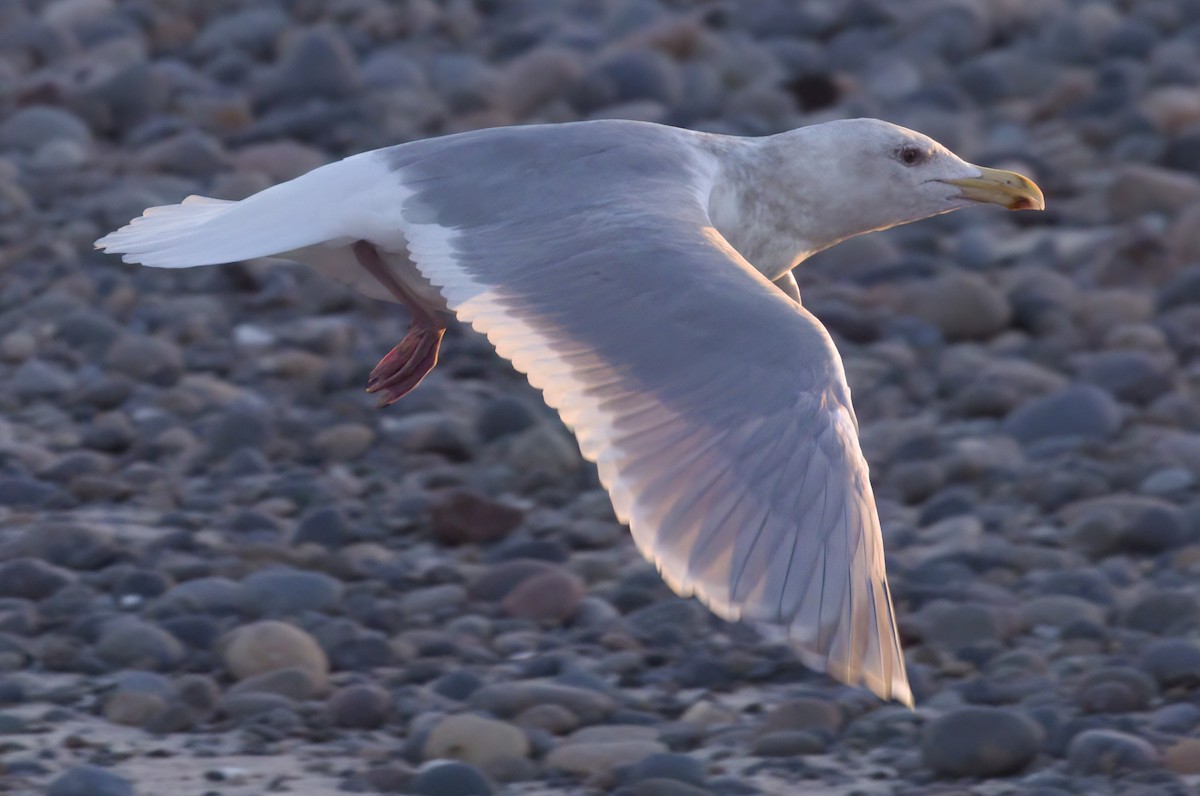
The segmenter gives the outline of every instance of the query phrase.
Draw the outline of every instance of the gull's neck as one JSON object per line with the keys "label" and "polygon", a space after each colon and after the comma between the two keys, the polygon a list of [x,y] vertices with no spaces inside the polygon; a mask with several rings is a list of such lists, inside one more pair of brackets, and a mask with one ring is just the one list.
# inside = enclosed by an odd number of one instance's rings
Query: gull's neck
{"label": "gull's neck", "polygon": [[811,255],[855,233],[830,238],[828,224],[823,230],[818,221],[823,215],[822,196],[814,191],[806,191],[798,183],[811,182],[803,179],[792,148],[789,154],[781,144],[781,135],[795,138],[799,130],[779,135],[759,138],[712,135],[703,138],[703,147],[716,158],[718,164],[709,200],[708,212],[714,227],[745,259],[770,280],[778,279]]}

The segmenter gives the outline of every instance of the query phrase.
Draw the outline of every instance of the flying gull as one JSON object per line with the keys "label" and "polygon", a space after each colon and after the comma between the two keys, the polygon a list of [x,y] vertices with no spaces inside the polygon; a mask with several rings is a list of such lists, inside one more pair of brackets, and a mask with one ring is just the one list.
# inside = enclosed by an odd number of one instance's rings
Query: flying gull
{"label": "flying gull", "polygon": [[842,362],[827,331],[803,306],[791,270],[806,258],[847,238],[985,202],[1013,209],[1043,209],[1038,186],[1019,174],[971,165],[926,136],[880,120],[832,121],[763,138],[740,138],[616,120],[487,129],[414,142],[355,155],[235,202],[192,196],[177,205],[155,207],[97,242],[97,247],[151,267],[182,268],[273,256],[301,261],[369,296],[406,305],[412,320],[405,338],[374,368],[367,387],[389,405],[413,389],[435,365],[447,318],[452,315],[476,329],[537,388],[575,434],[639,548],[678,595],[694,595],[722,618],[782,624],[804,664],[907,705],[913,704],[885,572],[880,525]]}

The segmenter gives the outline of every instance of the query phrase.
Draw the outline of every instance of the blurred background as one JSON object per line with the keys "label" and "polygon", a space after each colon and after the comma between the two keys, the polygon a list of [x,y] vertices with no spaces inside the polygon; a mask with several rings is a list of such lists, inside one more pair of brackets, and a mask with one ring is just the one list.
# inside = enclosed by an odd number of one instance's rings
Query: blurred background
{"label": "blurred background", "polygon": [[[380,792],[454,794],[1195,794],[1200,792],[1200,95],[1200,6],[1192,0],[815,0],[811,2],[642,0],[264,0],[0,0],[0,792],[60,796]],[[840,244],[796,270],[805,303],[830,329],[844,355],[883,520],[891,581],[918,706],[914,713],[806,671],[782,644],[674,597],[637,553],[566,429],[482,338],[455,326],[448,334],[442,365],[408,398],[381,412],[362,390],[371,367],[404,333],[404,314],[294,267],[264,262],[178,272],[141,269],[93,252],[91,241],[151,207],[197,193],[235,200],[354,152],[478,127],[602,118],[640,119],[729,134],[765,135],[828,119],[875,116],[930,134],[969,161],[1023,171],[1045,189],[1046,213],[968,210]]]}

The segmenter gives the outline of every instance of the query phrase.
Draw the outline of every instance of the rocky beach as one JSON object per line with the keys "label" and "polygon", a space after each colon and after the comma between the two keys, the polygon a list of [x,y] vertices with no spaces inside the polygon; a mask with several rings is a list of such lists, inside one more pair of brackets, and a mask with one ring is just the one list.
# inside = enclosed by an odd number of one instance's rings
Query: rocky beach
{"label": "rocky beach", "polygon": [[[243,796],[331,794],[717,796],[1200,795],[1200,9],[1193,0],[747,0],[207,0],[0,0],[0,795],[28,796]],[[410,396],[383,410],[363,389],[373,365],[405,334],[405,312],[277,260],[177,271],[139,268],[93,250],[93,241],[150,207],[197,194],[236,200],[350,154],[436,135],[500,125],[624,117],[734,135],[766,135],[817,122],[867,115],[928,133],[971,162],[1028,173],[1047,194],[1044,214],[971,209],[844,242],[796,269],[804,304],[827,325],[843,355],[882,520],[889,576],[917,707],[913,711],[804,669],[780,635],[717,619],[696,601],[676,598],[638,552],[568,430],[483,337],[452,324],[440,365]]]}

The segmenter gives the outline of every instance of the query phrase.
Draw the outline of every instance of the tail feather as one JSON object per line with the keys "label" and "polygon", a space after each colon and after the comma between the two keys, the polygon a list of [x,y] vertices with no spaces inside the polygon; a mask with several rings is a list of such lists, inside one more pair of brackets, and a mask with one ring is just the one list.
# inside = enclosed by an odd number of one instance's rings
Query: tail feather
{"label": "tail feather", "polygon": [[368,236],[380,222],[380,192],[396,191],[385,163],[366,154],[323,166],[297,178],[235,202],[190,195],[180,204],[152,207],[129,224],[97,240],[95,246],[110,253],[123,254],[123,261],[155,267],[180,268],[225,263],[254,258],[279,255],[314,245]]}

